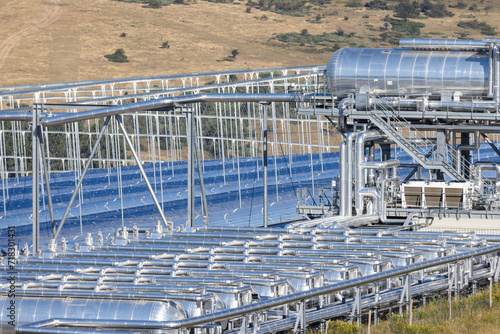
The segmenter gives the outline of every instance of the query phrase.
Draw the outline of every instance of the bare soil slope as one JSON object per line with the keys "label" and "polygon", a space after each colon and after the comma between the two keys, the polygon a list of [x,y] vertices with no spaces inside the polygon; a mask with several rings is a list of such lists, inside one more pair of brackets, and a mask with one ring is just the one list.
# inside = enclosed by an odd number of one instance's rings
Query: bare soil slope
{"label": "bare soil slope", "polygon": [[[333,2],[322,7],[312,6],[311,14],[301,18],[278,14],[253,8],[249,14],[244,3],[221,4],[198,0],[187,5],[170,5],[159,9],[145,8],[142,4],[121,2],[109,0],[0,0],[0,86],[97,79],[228,70],[233,69],[260,68],[321,64],[328,62],[331,52],[320,51],[320,47],[289,46],[273,38],[277,33],[300,32],[306,28],[310,34],[332,33],[340,29],[353,36],[349,38],[349,44],[354,45],[391,46],[377,38],[384,29],[382,20],[393,11],[371,10],[364,7],[345,7],[345,2]],[[457,22],[474,18],[498,27],[500,23],[497,19],[499,0],[483,1],[479,0],[475,2],[480,10],[472,12],[468,9],[449,9],[456,14],[452,18],[416,19],[426,25],[422,30],[422,36],[455,38],[462,29],[457,27]],[[128,63],[114,63],[107,60],[104,55],[113,53],[117,48],[123,48],[129,59]],[[239,55],[231,62],[220,60],[231,55],[232,49],[238,49]],[[469,38],[478,38],[482,35],[476,30],[470,30]],[[323,15],[322,23],[311,23],[317,14]],[[171,48],[161,48],[162,43],[167,41]]]}

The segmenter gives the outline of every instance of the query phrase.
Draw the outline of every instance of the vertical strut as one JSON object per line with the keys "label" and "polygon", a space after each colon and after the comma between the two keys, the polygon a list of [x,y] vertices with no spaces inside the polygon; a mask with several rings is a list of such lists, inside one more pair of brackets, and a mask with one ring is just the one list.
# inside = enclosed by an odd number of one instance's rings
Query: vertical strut
{"label": "vertical strut", "polygon": [[194,176],[195,144],[195,137],[194,116],[192,108],[186,108],[185,110],[187,121],[186,132],[187,130],[188,162],[188,197],[187,201],[188,211],[188,215],[187,226],[192,228],[194,225]]}
{"label": "vertical strut", "polygon": [[40,168],[39,164],[40,160],[39,151],[40,147],[38,139],[39,116],[40,112],[40,104],[34,104],[32,114],[33,118],[32,123],[32,192],[33,196],[32,203],[32,214],[33,252],[36,254],[40,247],[39,242],[40,227],[39,224],[39,172]]}
{"label": "vertical strut", "polygon": [[267,170],[268,166],[267,145],[267,104],[261,103],[263,116],[263,130],[262,128],[263,134],[263,172],[263,223],[264,227],[268,227],[268,197]]}

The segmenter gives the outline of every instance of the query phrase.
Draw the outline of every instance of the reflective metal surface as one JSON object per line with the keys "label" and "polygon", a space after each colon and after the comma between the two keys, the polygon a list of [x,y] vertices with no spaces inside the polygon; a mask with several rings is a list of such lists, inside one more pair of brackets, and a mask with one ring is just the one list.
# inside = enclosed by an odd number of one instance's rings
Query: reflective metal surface
{"label": "reflective metal surface", "polygon": [[[181,320],[187,318],[186,312],[180,303],[171,301],[143,301],[139,302],[132,300],[110,300],[83,298],[53,298],[52,297],[24,297],[15,299],[16,311],[16,324],[20,325],[24,324],[52,318],[63,318],[69,315],[75,318],[86,319],[102,319],[128,321],[140,320],[157,321],[172,321]],[[10,302],[8,298],[0,298],[0,320],[0,332],[4,334],[14,333],[14,327],[5,322],[6,317],[7,307]]]}
{"label": "reflective metal surface", "polygon": [[406,49],[417,49],[440,50],[485,50],[489,48],[489,43],[496,43],[500,42],[500,39],[492,38],[486,38],[482,40],[453,39],[438,39],[416,38],[402,38],[399,42],[400,47]]}
{"label": "reflective metal surface", "polygon": [[419,51],[395,49],[373,49],[346,48],[336,51],[330,58],[326,71],[326,81],[329,93],[338,97],[345,97],[349,94],[361,90],[373,92],[378,95],[389,95],[398,96],[408,94],[419,94],[430,93],[435,94],[460,92],[464,96],[484,96],[488,94],[488,69],[489,59],[487,53],[464,51]]}

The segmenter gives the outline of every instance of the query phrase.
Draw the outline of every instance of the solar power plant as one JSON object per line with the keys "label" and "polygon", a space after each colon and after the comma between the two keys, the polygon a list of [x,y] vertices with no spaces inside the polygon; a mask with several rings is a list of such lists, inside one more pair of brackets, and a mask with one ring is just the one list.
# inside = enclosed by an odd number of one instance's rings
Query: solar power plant
{"label": "solar power plant", "polygon": [[401,39],[399,49],[344,48],[335,52],[327,65],[173,75],[5,87],[0,87],[0,232],[1,244],[0,323],[1,333],[255,333],[302,332],[312,329],[324,330],[332,318],[360,323],[370,317],[376,324],[384,313],[408,313],[434,296],[463,296],[498,281],[500,274],[500,152],[498,148],[500,88],[499,39],[485,38],[481,40]]}

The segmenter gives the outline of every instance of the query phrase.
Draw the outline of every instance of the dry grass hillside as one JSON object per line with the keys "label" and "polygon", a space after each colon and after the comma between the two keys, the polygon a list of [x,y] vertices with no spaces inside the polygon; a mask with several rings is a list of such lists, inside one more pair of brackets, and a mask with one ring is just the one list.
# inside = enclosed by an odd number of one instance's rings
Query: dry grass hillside
{"label": "dry grass hillside", "polygon": [[[0,0],[0,86],[53,82],[228,70],[232,69],[263,68],[319,64],[326,63],[331,55],[332,45],[289,45],[274,38],[277,34],[306,31],[311,35],[330,33],[343,35],[345,41],[334,46],[391,46],[390,42],[381,40],[380,35],[391,30],[391,26],[384,27],[384,17],[394,14],[392,10],[371,10],[363,6],[367,1],[348,0],[333,1],[322,6],[313,5],[304,17],[283,15],[253,7],[247,12],[246,1],[223,4],[201,0],[191,1],[186,5],[174,4],[157,9],[147,8],[141,3],[128,3],[111,0]],[[420,17],[409,21],[425,23],[420,35],[424,37],[442,37],[455,38],[460,35],[467,38],[481,38],[481,31],[456,27],[458,22],[476,19],[499,29],[498,15],[500,0],[463,0],[464,8],[448,8],[449,3],[456,6],[457,0],[445,1],[447,9],[454,13],[454,17],[434,18]],[[113,53],[118,48],[123,48],[130,62],[116,63],[107,60],[104,55]],[[230,55],[234,48],[240,53],[233,61],[220,61]],[[160,48],[164,42],[168,42],[169,48]],[[322,20],[315,21],[319,14]]]}

